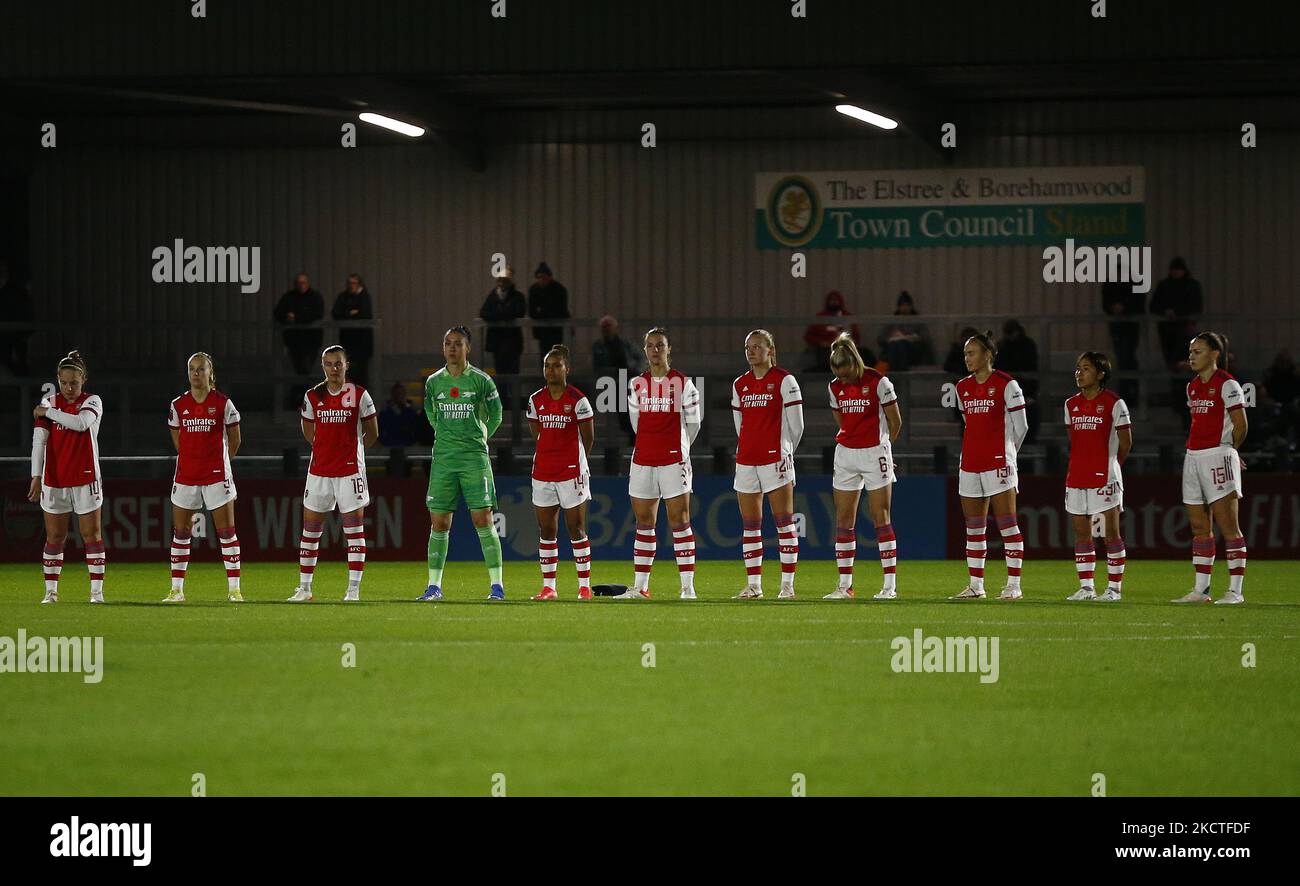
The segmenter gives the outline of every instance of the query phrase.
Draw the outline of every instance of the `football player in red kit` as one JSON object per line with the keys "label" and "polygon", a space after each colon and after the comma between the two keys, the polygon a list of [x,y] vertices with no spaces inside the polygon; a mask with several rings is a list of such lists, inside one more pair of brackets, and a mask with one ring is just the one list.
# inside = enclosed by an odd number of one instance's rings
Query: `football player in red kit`
{"label": "football player in red kit", "polygon": [[304,437],[312,448],[303,501],[302,531],[299,550],[300,582],[289,602],[309,602],[313,600],[312,587],[326,516],[337,507],[341,515],[347,548],[348,584],[343,598],[345,602],[357,602],[366,558],[366,543],[364,531],[364,510],[370,501],[364,453],[378,438],[376,408],[370,395],[364,388],[347,380],[348,361],[346,352],[339,344],[324,348],[320,359],[325,379],[305,393],[300,412],[300,425]]}
{"label": "football player in red kit", "polygon": [[[1082,354],[1077,360],[1074,374],[1078,392],[1065,401],[1064,417],[1069,439],[1070,452],[1064,503],[1075,534],[1075,563],[1080,587],[1068,600],[1113,602],[1120,600],[1126,560],[1125,546],[1120,533],[1120,517],[1123,507],[1123,489],[1121,467],[1132,446],[1131,419],[1126,401],[1105,387],[1112,372],[1110,360],[1102,353],[1089,351]],[[1091,523],[1098,516],[1102,519],[1108,562],[1108,588],[1100,596],[1095,591],[1096,548]]]}
{"label": "football player in red kit", "polygon": [[693,475],[689,449],[701,425],[700,393],[690,378],[670,367],[671,345],[667,330],[657,326],[646,333],[643,344],[650,368],[631,381],[628,400],[629,418],[636,437],[630,472],[629,490],[636,523],[634,585],[619,597],[625,599],[650,598],[649,580],[656,549],[656,520],[660,499],[665,502],[681,584],[680,599],[695,600],[694,577],[696,547],[690,520],[689,502]]}
{"label": "football player in red kit", "polygon": [[98,459],[97,435],[103,412],[102,399],[83,390],[88,376],[86,362],[75,349],[59,361],[56,373],[59,390],[45,398],[35,409],[28,501],[40,503],[43,513],[46,537],[43,553],[45,593],[42,603],[58,603],[58,587],[64,560],[64,552],[72,511],[77,513],[90,579],[90,603],[102,603],[106,557],[101,524],[103,497],[102,479]]}
{"label": "football player in red kit", "polygon": [[563,510],[577,573],[579,599],[587,600],[592,598],[590,573],[591,547],[586,531],[586,514],[591,495],[588,456],[594,444],[594,410],[584,393],[568,383],[570,355],[567,347],[555,344],[544,357],[543,369],[546,385],[529,397],[526,417],[536,446],[531,473],[532,495],[539,528],[539,560],[544,586],[532,600],[558,600],[556,588],[559,511]]}
{"label": "football player in red kit", "polygon": [[959,489],[966,526],[968,572],[970,577],[968,587],[951,598],[961,600],[985,598],[984,577],[987,520],[990,506],[1002,537],[1008,577],[999,600],[1018,600],[1023,595],[1020,584],[1024,545],[1016,514],[1018,483],[1016,456],[1028,430],[1023,392],[1016,380],[1006,373],[992,368],[997,349],[990,331],[970,337],[964,345],[963,356],[970,374],[956,384],[958,407],[965,419],[959,476]]}
{"label": "football player in red kit", "polygon": [[896,478],[891,445],[901,431],[902,423],[896,393],[889,379],[866,365],[851,336],[845,332],[831,346],[830,365],[835,378],[829,385],[830,404],[838,427],[834,460],[833,491],[836,513],[836,556],[839,573],[838,587],[823,599],[853,599],[853,573],[857,547],[856,524],[862,490],[867,491],[868,507],[875,527],[883,576],[882,588],[873,599],[888,600],[896,599],[897,538],[891,523],[892,486]]}
{"label": "football player in red kit", "polygon": [[1213,528],[1216,523],[1223,535],[1229,570],[1229,589],[1215,604],[1243,604],[1243,585],[1247,559],[1246,542],[1238,521],[1238,501],[1244,494],[1242,471],[1246,468],[1238,453],[1248,431],[1243,391],[1239,383],[1226,370],[1228,359],[1228,337],[1212,332],[1203,332],[1190,341],[1189,362],[1196,375],[1187,386],[1187,401],[1192,415],[1183,472],[1182,493],[1193,535],[1193,564],[1196,572],[1194,588],[1174,603],[1209,602],[1212,572],[1216,551]]}
{"label": "football player in red kit", "polygon": [[236,492],[230,460],[240,448],[240,415],[229,397],[215,388],[214,360],[209,354],[197,352],[186,361],[190,390],[171,401],[168,420],[174,447],[178,453],[171,496],[173,508],[173,536],[171,548],[172,579],[170,592],[163,602],[176,603],[185,602],[184,583],[191,555],[193,515],[206,508],[211,514],[219,539],[228,582],[228,599],[232,602],[243,602],[240,586],[240,548],[234,525]]}
{"label": "football player in red kit", "polygon": [[762,520],[763,496],[767,494],[777,529],[781,567],[781,587],[777,599],[793,599],[798,550],[797,529],[793,511],[795,478],[794,455],[804,431],[801,391],[796,376],[776,365],[776,348],[770,331],[756,328],[745,337],[745,356],[750,368],[732,384],[731,406],[738,439],[734,483],[743,525],[742,555],[747,573],[747,586],[734,598],[757,599],[762,597],[761,573],[763,557]]}

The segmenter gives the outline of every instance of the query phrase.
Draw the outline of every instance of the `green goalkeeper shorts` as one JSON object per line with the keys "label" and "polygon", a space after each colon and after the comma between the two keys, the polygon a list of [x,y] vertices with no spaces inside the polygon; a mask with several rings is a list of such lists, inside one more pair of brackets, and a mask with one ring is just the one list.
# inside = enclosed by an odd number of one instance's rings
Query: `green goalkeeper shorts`
{"label": "green goalkeeper shorts", "polygon": [[497,501],[493,474],[488,456],[479,454],[459,455],[435,457],[431,464],[426,501],[427,510],[442,513],[455,512],[462,496],[469,510],[488,508],[496,509]]}

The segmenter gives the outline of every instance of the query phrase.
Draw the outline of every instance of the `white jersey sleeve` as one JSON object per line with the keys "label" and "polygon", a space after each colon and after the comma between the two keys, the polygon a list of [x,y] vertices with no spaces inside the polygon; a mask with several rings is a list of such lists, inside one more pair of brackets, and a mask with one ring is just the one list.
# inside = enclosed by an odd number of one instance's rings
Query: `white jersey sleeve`
{"label": "white jersey sleeve", "polygon": [[1224,405],[1225,413],[1245,406],[1244,399],[1244,393],[1241,386],[1235,379],[1231,379],[1224,382],[1222,386],[1222,397]]}
{"label": "white jersey sleeve", "polygon": [[1063,415],[1064,423],[1068,431],[1072,428],[1072,424],[1069,409],[1069,402],[1068,399],[1063,406]]}
{"label": "white jersey sleeve", "polygon": [[731,406],[735,430],[737,435],[739,436],[742,424],[742,414],[738,387],[739,383],[739,377],[733,383],[731,390]]}
{"label": "white jersey sleeve", "polygon": [[43,477],[49,434],[49,430],[38,425],[33,428],[33,437],[31,457],[31,477]]}
{"label": "white jersey sleeve", "polygon": [[880,406],[883,407],[897,401],[898,397],[895,389],[890,379],[886,376],[882,376],[877,385],[877,400]]}
{"label": "white jersey sleeve", "polygon": [[240,424],[241,417],[232,400],[227,397],[225,408],[224,425],[228,427]]}
{"label": "white jersey sleeve", "polygon": [[1023,390],[1017,381],[1013,379],[1006,384],[1004,391],[1004,405],[1005,411],[1009,413],[1022,410],[1027,406]]}
{"label": "white jersey sleeve", "polygon": [[782,444],[788,456],[799,447],[805,428],[802,404],[802,394],[797,379],[793,374],[788,374],[783,380],[781,388],[782,406]]}
{"label": "white jersey sleeve", "polygon": [[644,395],[646,383],[644,378],[639,375],[629,379],[627,400],[629,420],[634,433],[638,430],[640,406],[640,399]]}
{"label": "white jersey sleeve", "polygon": [[50,409],[46,414],[46,418],[53,422],[73,431],[82,432],[90,430],[98,426],[102,409],[102,402],[97,395],[90,395],[80,406],[77,414],[68,414],[60,410]]}
{"label": "white jersey sleeve", "polygon": [[590,403],[589,399],[584,394],[578,401],[575,407],[575,419],[580,422],[594,420],[594,410]]}
{"label": "white jersey sleeve", "polygon": [[368,418],[376,415],[377,411],[373,399],[368,391],[363,389],[360,403],[359,418],[363,421]]}
{"label": "white jersey sleeve", "polygon": [[180,425],[179,416],[175,407],[175,401],[173,400],[169,405],[168,426],[175,429],[179,429]]}
{"label": "white jersey sleeve", "polygon": [[305,421],[314,422],[316,418],[314,406],[311,400],[310,391],[304,394],[300,410],[300,417]]}
{"label": "white jersey sleeve", "polygon": [[537,412],[535,398],[538,392],[528,398],[525,416],[527,420],[534,421],[538,421],[540,420]]}
{"label": "white jersey sleeve", "polygon": [[834,382],[828,384],[829,403],[832,410],[839,410],[840,406],[834,388]]}
{"label": "white jersey sleeve", "polygon": [[[1116,400],[1112,413],[1112,427],[1116,430],[1130,427],[1132,422],[1128,406],[1124,400],[1121,398]],[[1067,416],[1067,425],[1068,423],[1068,414]]]}
{"label": "white jersey sleeve", "polygon": [[691,379],[687,377],[684,381],[682,395],[682,409],[681,413],[688,441],[693,444],[698,434],[702,419],[701,414],[700,393]]}

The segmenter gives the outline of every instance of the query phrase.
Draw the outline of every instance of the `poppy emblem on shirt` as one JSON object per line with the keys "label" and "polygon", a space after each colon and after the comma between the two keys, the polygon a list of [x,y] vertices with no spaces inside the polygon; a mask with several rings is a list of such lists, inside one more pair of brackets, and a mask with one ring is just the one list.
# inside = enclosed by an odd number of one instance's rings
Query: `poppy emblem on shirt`
{"label": "poppy emblem on shirt", "polygon": [[459,397],[459,387],[453,387],[450,391],[450,395],[453,399]]}

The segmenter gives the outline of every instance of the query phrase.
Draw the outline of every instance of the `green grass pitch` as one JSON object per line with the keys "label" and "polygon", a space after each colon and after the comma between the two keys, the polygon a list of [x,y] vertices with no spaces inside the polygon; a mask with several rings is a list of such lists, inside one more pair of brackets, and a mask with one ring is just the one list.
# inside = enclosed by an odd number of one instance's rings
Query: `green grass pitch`
{"label": "green grass pitch", "polygon": [[[880,568],[868,558],[859,563],[859,600],[843,603],[819,600],[835,584],[833,563],[801,562],[798,601],[775,601],[778,563],[767,562],[768,600],[728,600],[744,583],[739,562],[701,562],[696,603],[678,602],[675,566],[660,559],[654,570],[655,601],[576,601],[573,565],[561,561],[562,603],[527,603],[540,584],[535,563],[510,563],[506,571],[507,604],[486,604],[487,576],[480,562],[450,565],[444,604],[416,604],[426,579],[423,563],[368,563],[361,604],[341,604],[345,568],[328,554],[319,569],[313,605],[283,603],[296,583],[296,564],[245,564],[245,605],[227,604],[219,564],[199,561],[191,566],[186,605],[166,607],[167,565],[109,564],[106,606],[88,606],[85,566],[74,560],[65,569],[59,605],[42,607],[39,564],[0,566],[0,635],[103,635],[105,666],[102,683],[90,685],[74,674],[0,673],[0,794],[189,795],[194,773],[203,773],[209,795],[489,794],[499,772],[508,795],[704,794],[789,795],[800,772],[809,795],[1012,794],[1087,795],[1101,772],[1109,795],[1299,794],[1300,652],[1295,562],[1251,562],[1244,607],[1174,606],[1165,602],[1190,587],[1189,563],[1131,560],[1122,604],[1066,603],[1074,587],[1072,561],[1027,563],[1024,601],[951,603],[943,599],[966,584],[963,562],[900,563],[900,601],[872,603]],[[977,674],[893,672],[891,641],[918,628],[927,635],[999,637],[999,680],[981,685]],[[597,563],[595,581],[628,581],[630,564]],[[343,668],[343,644],[355,644],[356,667]],[[1001,587],[1001,563],[990,560],[990,587]],[[1245,643],[1255,644],[1256,666],[1242,666]],[[654,643],[655,667],[643,667],[645,643]],[[1216,598],[1227,582],[1222,561],[1215,575]]]}

